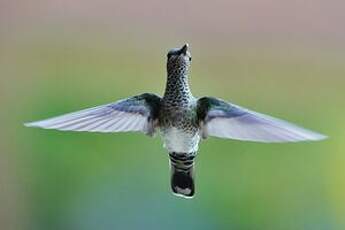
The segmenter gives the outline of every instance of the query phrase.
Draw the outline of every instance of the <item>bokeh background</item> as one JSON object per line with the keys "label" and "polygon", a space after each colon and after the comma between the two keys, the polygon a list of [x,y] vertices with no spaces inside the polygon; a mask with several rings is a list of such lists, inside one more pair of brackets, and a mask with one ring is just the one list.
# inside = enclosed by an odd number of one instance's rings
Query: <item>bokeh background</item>
{"label": "bokeh background", "polygon": [[[147,1],[67,0],[41,1],[0,0],[0,101],[1,105],[0,160],[0,229],[72,230],[117,229],[225,229],[254,230],[345,229],[345,105],[345,52],[344,1],[304,0],[285,1],[281,0]],[[280,117],[331,136],[326,141],[310,143],[278,144],[261,144],[211,138],[201,144],[197,164],[197,195],[192,201],[178,198],[170,194],[168,158],[159,138],[153,139],[137,133],[104,134],[63,132],[24,128],[23,122],[41,119],[113,101],[147,91],[162,94],[165,86],[165,53],[172,47],[181,46],[185,41],[190,44],[193,57],[191,84],[195,96],[214,95],[258,111]]]}

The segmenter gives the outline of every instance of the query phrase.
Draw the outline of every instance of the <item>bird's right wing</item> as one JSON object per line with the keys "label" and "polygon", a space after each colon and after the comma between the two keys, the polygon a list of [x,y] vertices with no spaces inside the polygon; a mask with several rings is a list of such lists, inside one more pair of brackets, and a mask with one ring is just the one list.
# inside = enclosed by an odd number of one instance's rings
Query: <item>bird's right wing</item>
{"label": "bird's right wing", "polygon": [[203,97],[198,100],[198,118],[202,128],[202,135],[205,139],[208,136],[213,136],[241,140],[261,142],[287,142],[310,141],[320,140],[326,138],[326,136],[303,128],[298,126],[276,118],[249,110],[244,108],[224,101],[216,98],[208,97]]}
{"label": "bird's right wing", "polygon": [[36,122],[26,123],[25,126],[32,127],[38,127],[46,129],[55,129],[65,131],[76,131],[99,132],[115,132],[138,131],[144,132],[145,134],[152,135],[155,130],[155,123],[158,117],[158,114],[161,98],[156,95],[146,93],[112,103],[71,113],[48,119]]}

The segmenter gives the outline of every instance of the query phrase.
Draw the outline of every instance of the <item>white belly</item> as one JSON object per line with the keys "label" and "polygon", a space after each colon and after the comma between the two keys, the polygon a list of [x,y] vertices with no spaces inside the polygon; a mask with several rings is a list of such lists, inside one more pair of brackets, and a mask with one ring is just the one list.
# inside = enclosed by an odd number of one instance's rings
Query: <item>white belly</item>
{"label": "white belly", "polygon": [[193,134],[184,132],[182,130],[175,128],[169,128],[171,129],[163,130],[161,131],[161,135],[163,139],[164,144],[164,148],[166,148],[171,154],[171,152],[184,153],[188,153],[197,152],[200,139],[200,137],[198,133]]}

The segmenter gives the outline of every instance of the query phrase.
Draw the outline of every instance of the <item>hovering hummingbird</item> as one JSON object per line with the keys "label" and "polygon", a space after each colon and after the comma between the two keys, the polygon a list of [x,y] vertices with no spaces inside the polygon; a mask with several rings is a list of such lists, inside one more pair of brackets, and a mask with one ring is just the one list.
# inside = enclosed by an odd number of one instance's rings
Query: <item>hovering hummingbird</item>
{"label": "hovering hummingbird", "polygon": [[171,189],[174,194],[187,198],[191,198],[195,195],[194,172],[194,161],[198,151],[200,139],[205,139],[209,136],[247,141],[264,142],[283,142],[316,141],[326,138],[326,136],[297,126],[282,120],[250,110],[214,97],[207,97],[195,98],[192,94],[188,82],[188,75],[192,57],[187,43],[181,48],[175,48],[170,50],[167,55],[167,82],[163,97],[149,93],[145,93],[115,102],[44,120],[25,124],[29,127],[36,127],[66,131],[109,132],[139,131],[151,136],[159,130],[165,147],[169,153],[171,173]]}

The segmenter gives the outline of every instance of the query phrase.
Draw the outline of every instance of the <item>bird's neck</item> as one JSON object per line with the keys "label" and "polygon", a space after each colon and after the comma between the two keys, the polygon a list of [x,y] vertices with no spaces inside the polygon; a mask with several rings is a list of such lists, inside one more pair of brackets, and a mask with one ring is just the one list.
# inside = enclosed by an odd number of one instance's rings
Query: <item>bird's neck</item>
{"label": "bird's neck", "polygon": [[167,81],[164,95],[163,99],[167,102],[173,102],[178,104],[179,105],[184,104],[188,104],[190,99],[193,97],[188,83],[188,74],[186,73],[169,73],[168,71]]}

